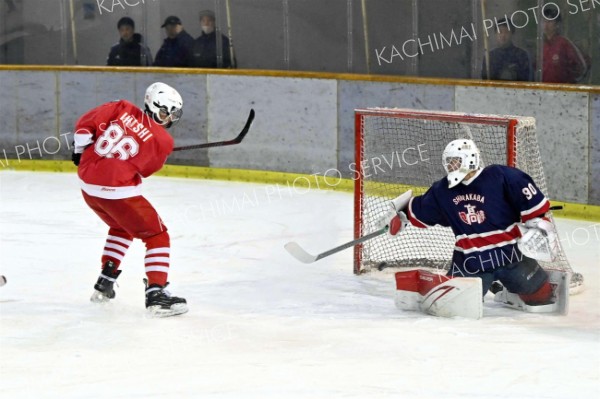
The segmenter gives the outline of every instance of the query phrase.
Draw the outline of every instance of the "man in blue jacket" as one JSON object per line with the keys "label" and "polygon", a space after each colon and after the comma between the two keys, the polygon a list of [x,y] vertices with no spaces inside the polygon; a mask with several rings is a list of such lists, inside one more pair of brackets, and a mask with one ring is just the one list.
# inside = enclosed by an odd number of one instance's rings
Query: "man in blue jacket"
{"label": "man in blue jacket", "polygon": [[193,42],[193,38],[183,28],[181,20],[176,16],[168,16],[162,26],[165,30],[167,35],[161,47],[157,53],[154,65],[164,67],[182,67],[187,66],[187,60]]}

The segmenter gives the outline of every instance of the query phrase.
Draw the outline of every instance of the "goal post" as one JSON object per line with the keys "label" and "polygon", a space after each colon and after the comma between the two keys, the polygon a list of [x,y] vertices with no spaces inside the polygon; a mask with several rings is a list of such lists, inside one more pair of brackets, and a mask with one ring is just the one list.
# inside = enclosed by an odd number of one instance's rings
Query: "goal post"
{"label": "goal post", "polygon": [[[534,117],[473,114],[453,112],[382,108],[355,109],[354,238],[358,238],[373,231],[375,222],[386,210],[386,203],[408,189],[412,189],[414,195],[423,194],[433,183],[446,175],[442,162],[442,152],[451,140],[465,138],[472,139],[480,149],[482,165],[501,164],[519,168],[531,176],[541,191],[547,196],[547,187],[536,134],[536,123]],[[408,228],[397,237],[383,235],[356,246],[354,250],[354,270],[356,274],[387,268],[428,268],[443,272],[450,268],[455,238],[450,228],[435,226],[427,229]],[[539,262],[545,269],[556,269],[572,273],[572,269],[559,242],[559,251],[557,261],[551,263]]]}

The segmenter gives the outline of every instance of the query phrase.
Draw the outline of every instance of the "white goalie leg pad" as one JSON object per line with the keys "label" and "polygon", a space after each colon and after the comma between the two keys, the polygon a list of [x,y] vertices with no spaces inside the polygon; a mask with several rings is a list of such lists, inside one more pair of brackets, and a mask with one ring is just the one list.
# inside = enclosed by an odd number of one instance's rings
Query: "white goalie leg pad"
{"label": "white goalie leg pad", "polygon": [[556,313],[563,315],[567,315],[569,310],[569,301],[570,291],[569,293],[571,273],[569,273],[556,270],[548,270],[550,284],[553,286],[553,291],[552,300],[557,304],[557,308]]}
{"label": "white goalie leg pad", "polygon": [[[396,287],[395,302],[397,308],[402,310],[413,311],[419,311],[422,300],[422,296],[420,292],[421,278],[422,270],[412,270],[410,271],[395,272]],[[444,281],[448,278],[440,276],[440,281]]]}
{"label": "white goalie leg pad", "polygon": [[441,317],[462,317],[476,319],[482,318],[482,282],[480,278],[452,278],[422,270],[413,270],[395,273],[396,285],[395,305],[398,309],[412,311],[419,311]]}
{"label": "white goalie leg pad", "polygon": [[482,284],[482,279],[475,277],[466,278],[460,277],[455,277],[431,289],[428,293],[423,296],[423,300],[420,307],[423,312],[440,317],[461,317],[473,319],[480,319],[483,315]]}
{"label": "white goalie leg pad", "polygon": [[494,301],[502,303],[509,307],[531,313],[554,313],[564,315],[568,314],[569,302],[569,293],[570,277],[569,273],[553,270],[548,270],[549,281],[552,286],[553,290],[551,299],[552,303],[541,305],[528,305],[521,299],[519,295],[511,292],[505,288],[501,291],[495,294]]}
{"label": "white goalie leg pad", "polygon": [[397,289],[395,299],[395,304],[397,308],[401,310],[412,311],[420,311],[420,304],[423,298],[421,294],[417,292],[398,290]]}

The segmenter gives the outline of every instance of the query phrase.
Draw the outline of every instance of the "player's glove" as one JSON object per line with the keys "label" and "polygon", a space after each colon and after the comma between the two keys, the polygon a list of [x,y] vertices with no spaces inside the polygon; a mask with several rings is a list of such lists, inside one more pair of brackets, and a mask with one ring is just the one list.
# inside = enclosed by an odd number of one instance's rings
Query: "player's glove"
{"label": "player's glove", "polygon": [[385,212],[376,222],[374,226],[376,230],[380,230],[387,226],[388,230],[387,231],[389,235],[394,236],[398,234],[401,231],[407,227],[408,221],[406,214],[402,211],[397,212],[395,208],[390,201],[389,207]]}
{"label": "player's glove", "polygon": [[77,166],[79,166],[80,161],[82,153],[77,153],[73,152],[72,155],[72,162]]}

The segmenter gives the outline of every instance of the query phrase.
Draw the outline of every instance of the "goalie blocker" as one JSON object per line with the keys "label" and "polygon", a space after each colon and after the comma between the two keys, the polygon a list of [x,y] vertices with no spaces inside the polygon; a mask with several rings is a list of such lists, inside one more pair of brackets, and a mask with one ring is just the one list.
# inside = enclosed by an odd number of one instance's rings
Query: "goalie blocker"
{"label": "goalie blocker", "polygon": [[[423,270],[400,271],[395,274],[396,288],[395,304],[400,310],[419,311],[439,317],[461,317],[473,319],[479,319],[483,316],[482,279],[478,277],[450,277]],[[566,315],[568,311],[569,292],[569,273],[554,271],[548,271],[549,281],[553,290],[550,303],[539,305],[529,305],[517,294],[508,291],[505,287],[495,294],[494,300],[516,309],[534,313],[554,313]]]}

